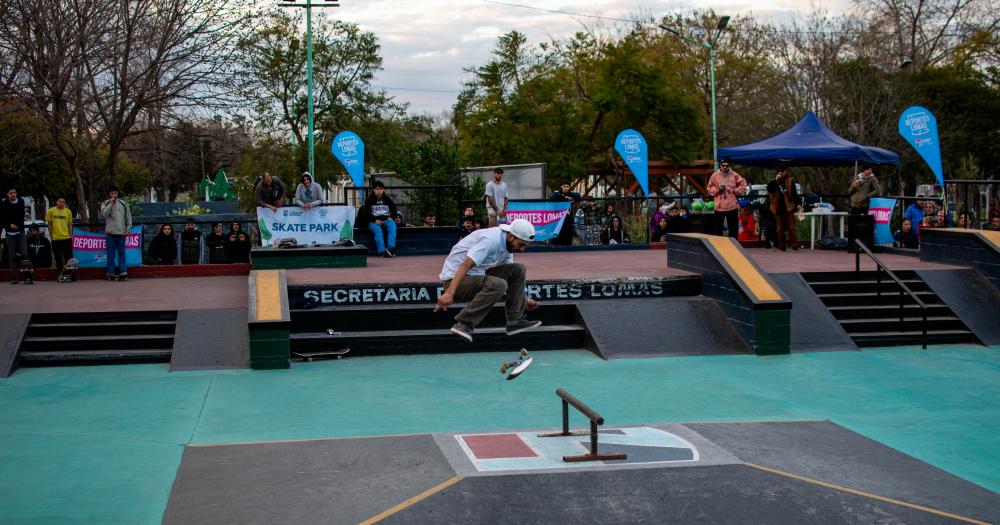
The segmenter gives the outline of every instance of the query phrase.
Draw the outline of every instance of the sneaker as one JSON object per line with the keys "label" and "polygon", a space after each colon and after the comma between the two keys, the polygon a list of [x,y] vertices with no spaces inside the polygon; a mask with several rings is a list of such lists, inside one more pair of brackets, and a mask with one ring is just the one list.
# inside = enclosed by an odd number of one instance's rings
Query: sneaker
{"label": "sneaker", "polygon": [[391,258],[396,256],[391,250],[396,248],[389,249],[387,248],[385,253]]}
{"label": "sneaker", "polygon": [[465,339],[469,343],[473,342],[473,337],[472,335],[474,328],[464,323],[460,322],[456,322],[451,328],[450,331],[455,334]]}
{"label": "sneaker", "polygon": [[509,321],[506,326],[506,331],[507,335],[515,335],[528,330],[536,328],[542,325],[542,321],[538,320],[532,321],[523,318],[513,321]]}
{"label": "sneaker", "polygon": [[117,279],[117,275],[113,274],[108,274],[107,276],[107,280],[110,281],[116,281]]}
{"label": "sneaker", "polygon": [[19,280],[15,279],[12,279],[10,282],[11,285],[15,285],[19,283]]}
{"label": "sneaker", "polygon": [[125,273],[118,275],[117,278],[118,281],[127,281],[128,279],[128,274],[126,273]]}
{"label": "sneaker", "polygon": [[388,250],[387,250],[380,253],[379,256],[383,258],[388,258],[392,257]]}

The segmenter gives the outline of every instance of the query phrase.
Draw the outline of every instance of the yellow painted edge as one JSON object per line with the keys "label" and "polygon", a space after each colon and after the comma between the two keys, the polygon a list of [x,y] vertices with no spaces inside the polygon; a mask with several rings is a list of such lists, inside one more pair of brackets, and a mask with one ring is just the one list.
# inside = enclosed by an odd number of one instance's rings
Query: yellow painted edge
{"label": "yellow painted edge", "polygon": [[834,484],[817,480],[810,478],[750,463],[744,463],[746,466],[766,472],[813,484],[827,488],[909,508],[948,518],[979,525],[989,525],[989,523],[946,512],[920,505],[913,504]]}
{"label": "yellow painted edge", "polygon": [[979,230],[978,233],[982,235],[984,239],[993,245],[995,249],[1000,250],[1000,231]]}
{"label": "yellow painted edge", "polygon": [[730,237],[708,236],[708,240],[729,265],[736,274],[746,285],[758,301],[783,300],[782,296],[767,280],[764,276],[737,247]]}
{"label": "yellow painted edge", "polygon": [[268,321],[281,320],[282,316],[280,294],[280,286],[279,271],[275,270],[264,270],[257,272],[256,279],[256,319],[259,321]]}
{"label": "yellow painted edge", "polygon": [[359,525],[370,525],[378,522],[427,498],[459,482],[464,478],[460,476],[456,476],[411,498],[373,517],[359,523]]}

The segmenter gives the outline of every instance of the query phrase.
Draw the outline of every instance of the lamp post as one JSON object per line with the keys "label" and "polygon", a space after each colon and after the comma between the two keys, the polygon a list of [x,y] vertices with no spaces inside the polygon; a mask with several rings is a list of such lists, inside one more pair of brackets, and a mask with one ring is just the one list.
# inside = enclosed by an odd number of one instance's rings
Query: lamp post
{"label": "lamp post", "polygon": [[710,61],[710,80],[711,102],[711,126],[713,155],[713,165],[716,170],[718,167],[718,154],[717,131],[716,109],[715,76],[716,67],[715,64],[715,44],[721,31],[726,28],[731,16],[722,16],[719,20],[716,27],[718,31],[715,36],[710,42],[702,40],[698,40],[685,36],[673,28],[665,24],[659,24],[660,28],[669,32],[686,41],[708,49]]}
{"label": "lamp post", "polygon": [[285,7],[301,7],[305,9],[306,15],[307,57],[307,87],[308,153],[308,170],[315,180],[314,145],[314,114],[313,91],[312,39],[311,28],[311,11],[313,7],[339,7],[339,0],[325,0],[321,2],[314,2],[314,0],[305,0],[305,3],[295,3],[297,0],[285,0],[278,6]]}

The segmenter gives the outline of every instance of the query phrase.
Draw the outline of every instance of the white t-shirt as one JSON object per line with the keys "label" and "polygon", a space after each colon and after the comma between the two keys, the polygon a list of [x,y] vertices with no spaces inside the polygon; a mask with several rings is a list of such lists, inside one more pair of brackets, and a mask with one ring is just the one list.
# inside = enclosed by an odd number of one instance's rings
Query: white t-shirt
{"label": "white t-shirt", "polygon": [[487,198],[486,203],[487,208],[496,212],[503,208],[504,204],[508,197],[508,189],[506,183],[502,181],[498,184],[494,180],[490,180],[486,185],[484,195],[492,198],[497,207],[495,208],[491,207]]}
{"label": "white t-shirt", "polygon": [[513,254],[507,250],[506,241],[507,233],[498,227],[477,230],[460,240],[451,250],[445,261],[439,277],[442,281],[452,279],[467,256],[476,263],[466,274],[471,276],[484,275],[486,268],[502,264],[513,263]]}

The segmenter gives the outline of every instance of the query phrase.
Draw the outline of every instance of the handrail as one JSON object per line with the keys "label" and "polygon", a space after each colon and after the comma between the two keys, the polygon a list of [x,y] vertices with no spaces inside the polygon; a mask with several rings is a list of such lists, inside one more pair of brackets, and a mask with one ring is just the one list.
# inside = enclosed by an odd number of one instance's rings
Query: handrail
{"label": "handrail", "polygon": [[569,462],[616,460],[627,460],[627,454],[598,454],[598,426],[604,424],[604,418],[588,406],[561,388],[557,388],[556,393],[562,399],[562,410],[563,426],[562,431],[557,433],[539,434],[539,437],[552,437],[582,435],[588,435],[584,432],[570,432],[569,427],[569,417],[568,408],[570,404],[588,418],[590,422],[590,453],[577,456],[564,456],[563,461]]}
{"label": "handrail", "polygon": [[881,297],[881,271],[885,271],[888,276],[900,287],[900,323],[904,322],[905,313],[903,296],[905,292],[920,308],[922,313],[922,348],[927,349],[927,305],[870,250],[861,239],[853,239],[860,250],[855,253],[856,257],[856,273],[860,271],[860,254],[862,249],[876,264],[876,291],[877,297]]}

